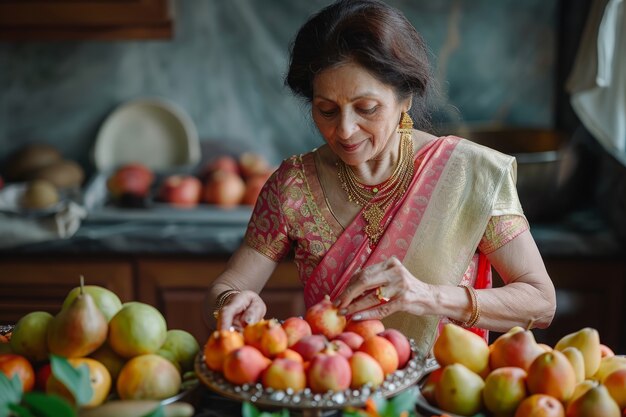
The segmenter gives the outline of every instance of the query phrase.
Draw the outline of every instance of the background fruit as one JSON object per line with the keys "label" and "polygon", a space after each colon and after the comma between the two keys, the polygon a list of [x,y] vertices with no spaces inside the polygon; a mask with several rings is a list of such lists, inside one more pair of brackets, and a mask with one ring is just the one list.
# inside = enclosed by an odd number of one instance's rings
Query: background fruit
{"label": "background fruit", "polygon": [[122,357],[129,358],[144,354],[153,353],[160,349],[166,338],[167,329],[165,320],[160,312],[155,308],[147,304],[137,302],[133,302],[123,306],[121,310],[112,318],[109,324],[109,333],[108,340],[112,349]]}
{"label": "background fruit", "polygon": [[[67,360],[75,368],[85,365],[89,368],[89,379],[93,392],[91,399],[82,406],[89,407],[94,407],[103,403],[109,394],[112,382],[111,376],[103,364],[91,358],[72,358]],[[74,405],[75,401],[68,389],[57,379],[52,375],[48,380],[46,386],[46,393],[53,394],[63,397]]]}
{"label": "background fruit", "polygon": [[[122,308],[122,304],[118,296],[113,292],[104,287],[92,285],[85,285],[83,290],[92,297],[96,305],[105,317],[107,324],[113,316]],[[68,308],[80,292],[80,287],[76,287],[70,291],[63,302],[62,309]]]}
{"label": "background fruit", "polygon": [[194,361],[196,356],[199,351],[199,345],[194,336],[183,330],[173,329],[167,331],[165,341],[160,349],[171,352],[178,363],[183,372],[193,369]]}
{"label": "background fruit", "polygon": [[34,362],[44,361],[48,358],[47,335],[48,325],[54,317],[47,312],[39,311],[26,314],[18,321],[13,331],[10,343],[12,351],[17,354],[22,355]]}
{"label": "background fruit", "polygon": [[535,394],[528,397],[521,402],[516,411],[515,417],[565,417],[565,412],[562,403],[553,397],[543,394]]}
{"label": "background fruit", "polygon": [[[76,357],[82,357],[90,354],[102,345],[106,339],[108,326],[105,317],[97,307],[91,295],[81,291],[69,306],[59,312],[50,322],[47,329],[47,341],[49,352],[69,358]],[[81,276],[81,288],[83,287]]]}
{"label": "background fruit", "polygon": [[527,396],[526,383],[526,371],[521,368],[515,367],[503,367],[495,370],[490,373],[485,380],[485,385],[483,391],[483,400],[486,408],[497,416],[502,416],[513,415],[518,406]]}
{"label": "background fruit", "polygon": [[18,376],[22,383],[23,392],[27,392],[33,389],[35,382],[35,375],[33,367],[27,359],[23,356],[15,354],[0,354],[0,371],[10,379],[13,379],[14,375],[18,375]]}
{"label": "background fruit", "polygon": [[181,381],[181,377],[174,365],[164,358],[155,354],[148,354],[135,357],[129,360],[124,366],[120,372],[116,385],[118,395],[123,399],[162,399],[170,397],[178,393],[180,389]]}

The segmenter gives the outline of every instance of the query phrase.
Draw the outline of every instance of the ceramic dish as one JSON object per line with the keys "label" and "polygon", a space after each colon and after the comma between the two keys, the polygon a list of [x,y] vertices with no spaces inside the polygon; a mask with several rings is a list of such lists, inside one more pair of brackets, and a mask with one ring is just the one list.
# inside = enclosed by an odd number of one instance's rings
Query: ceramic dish
{"label": "ceramic dish", "polygon": [[363,407],[367,398],[379,392],[386,398],[391,397],[412,386],[424,375],[426,361],[417,354],[414,341],[411,339],[412,356],[407,365],[403,368],[389,375],[378,389],[373,389],[368,386],[358,389],[351,389],[335,392],[330,391],[323,394],[314,393],[308,388],[298,392],[267,389],[258,383],[254,384],[234,385],[227,381],[221,373],[212,371],[206,366],[202,352],[196,357],[195,370],[201,382],[205,384],[208,388],[225,397],[243,402],[249,401],[259,406],[274,408],[287,408],[295,410],[313,410],[318,411],[342,409],[348,407]]}
{"label": "ceramic dish", "polygon": [[200,159],[200,147],[196,128],[192,120],[179,106],[162,99],[140,99],[125,104],[116,109],[105,121],[98,132],[94,149],[94,161],[96,168],[100,171],[111,170],[124,163],[139,162],[155,170],[164,170],[196,164]]}

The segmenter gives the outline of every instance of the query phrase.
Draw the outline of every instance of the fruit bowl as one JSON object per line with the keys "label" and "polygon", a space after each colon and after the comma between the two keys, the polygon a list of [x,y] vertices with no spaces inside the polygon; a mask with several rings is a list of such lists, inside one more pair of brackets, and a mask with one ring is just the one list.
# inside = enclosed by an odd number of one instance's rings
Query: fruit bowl
{"label": "fruit bowl", "polygon": [[410,342],[412,353],[410,360],[405,367],[387,376],[381,387],[374,389],[366,385],[360,389],[348,389],[344,391],[330,391],[324,394],[314,393],[308,388],[298,392],[268,389],[264,388],[260,383],[254,384],[235,385],[227,381],[221,373],[210,370],[205,363],[204,353],[200,352],[196,358],[195,365],[195,370],[198,377],[209,389],[225,397],[243,402],[252,402],[258,406],[272,408],[285,408],[295,410],[320,412],[328,410],[336,410],[348,407],[364,407],[366,399],[375,394],[380,394],[386,398],[391,397],[412,386],[425,374],[427,360],[418,354],[414,342],[411,338]]}

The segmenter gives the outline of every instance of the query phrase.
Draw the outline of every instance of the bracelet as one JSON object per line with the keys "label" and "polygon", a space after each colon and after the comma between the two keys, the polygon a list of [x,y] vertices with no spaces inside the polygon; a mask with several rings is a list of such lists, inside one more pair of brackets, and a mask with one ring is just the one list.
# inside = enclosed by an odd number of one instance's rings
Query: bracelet
{"label": "bracelet", "polygon": [[470,328],[475,326],[478,321],[480,317],[480,306],[476,291],[472,286],[464,285],[459,285],[459,287],[465,288],[469,295],[471,304],[472,310],[471,316],[467,322],[462,322],[452,319],[448,319],[453,323],[457,325],[461,326],[465,328]]}
{"label": "bracelet", "polygon": [[220,310],[226,303],[231,296],[241,293],[239,292],[241,291],[233,289],[229,289],[229,290],[224,291],[217,296],[215,304],[215,308],[213,311],[213,316],[216,320],[218,318]]}

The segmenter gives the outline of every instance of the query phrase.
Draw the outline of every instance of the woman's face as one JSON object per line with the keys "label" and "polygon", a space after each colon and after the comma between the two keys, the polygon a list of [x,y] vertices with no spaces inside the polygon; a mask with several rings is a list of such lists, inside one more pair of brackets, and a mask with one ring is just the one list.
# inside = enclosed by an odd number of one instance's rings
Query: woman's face
{"label": "woman's face", "polygon": [[375,78],[358,64],[350,62],[336,67],[328,68],[317,75],[313,81],[312,117],[325,140],[336,155],[349,165],[355,165],[381,157],[396,141],[391,139],[396,137],[396,132],[402,111],[408,111],[410,101],[399,102],[393,89]]}

